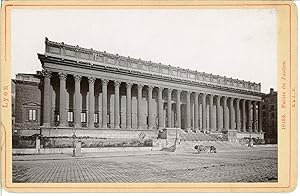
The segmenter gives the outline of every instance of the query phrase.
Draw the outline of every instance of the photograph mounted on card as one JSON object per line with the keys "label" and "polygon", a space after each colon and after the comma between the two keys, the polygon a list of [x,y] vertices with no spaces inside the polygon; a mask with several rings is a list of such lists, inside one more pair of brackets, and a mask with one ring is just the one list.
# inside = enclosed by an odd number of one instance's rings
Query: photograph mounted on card
{"label": "photograph mounted on card", "polygon": [[296,183],[296,145],[297,141],[296,116],[296,8],[292,1],[217,1],[92,1],[86,2],[58,1],[7,1],[2,5],[1,16],[1,133],[4,137],[2,149],[2,185],[7,191],[26,192],[68,192],[85,192],[89,191],[110,192],[253,192],[286,192],[294,190]]}

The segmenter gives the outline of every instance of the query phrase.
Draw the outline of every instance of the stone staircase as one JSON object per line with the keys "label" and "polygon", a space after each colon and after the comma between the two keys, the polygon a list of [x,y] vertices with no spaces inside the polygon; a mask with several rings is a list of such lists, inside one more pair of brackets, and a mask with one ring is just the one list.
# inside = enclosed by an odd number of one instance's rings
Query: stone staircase
{"label": "stone staircase", "polygon": [[212,146],[216,147],[217,151],[218,152],[227,151],[231,151],[244,150],[248,148],[247,146],[243,146],[238,143],[229,142],[226,136],[226,135],[219,133],[215,134],[211,133],[212,134],[188,132],[190,133],[188,133],[184,131],[180,132],[180,141],[176,146],[175,152],[191,152],[191,153],[196,152],[198,152],[194,149],[195,145]]}
{"label": "stone staircase", "polygon": [[244,150],[248,148],[247,146],[243,146],[237,143],[233,143],[228,141],[218,141],[214,140],[216,141],[181,141],[176,147],[175,153],[176,152],[183,152],[192,153],[197,152],[194,148],[195,145],[212,146],[214,146],[217,150],[217,152],[231,151],[235,151]]}
{"label": "stone staircase", "polygon": [[212,141],[227,140],[227,138],[225,139],[221,136],[220,135],[222,134],[215,135],[217,134],[210,134],[200,133],[202,132],[198,133],[194,133],[194,132],[187,133],[183,131],[180,134],[180,140],[183,141]]}

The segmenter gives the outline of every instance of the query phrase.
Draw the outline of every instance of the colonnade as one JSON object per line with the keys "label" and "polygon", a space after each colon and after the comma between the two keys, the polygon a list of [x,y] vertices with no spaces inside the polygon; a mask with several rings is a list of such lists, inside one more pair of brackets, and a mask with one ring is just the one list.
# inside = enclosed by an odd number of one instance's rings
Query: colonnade
{"label": "colonnade", "polygon": [[[175,89],[166,87],[150,85],[114,80],[114,122],[109,128],[120,129],[120,87],[121,83],[126,83],[126,129],[132,129],[132,98],[132,86],[137,84],[137,129],[143,129],[142,123],[142,108],[145,107],[142,103],[143,90],[147,91],[147,98],[148,118],[147,129],[161,129],[165,127],[178,127],[182,128],[182,119],[184,116],[186,124],[184,128],[188,131],[194,131],[211,132],[227,130],[235,130],[243,132],[260,132],[262,128],[262,122],[261,101],[248,100],[237,97],[226,96],[219,94],[212,94],[204,92],[197,92],[184,89]],[[66,86],[67,73],[58,72],[59,80],[59,127],[68,127],[67,123]],[[44,77],[44,95],[43,126],[50,127],[51,116],[48,108],[51,108],[50,91],[51,87],[50,84],[52,73],[44,69],[43,73]],[[79,75],[73,75],[74,83],[74,106],[74,127],[79,128],[82,126],[80,116],[82,111],[79,106],[81,105],[80,92],[80,83],[83,76]],[[95,77],[88,77],[89,100],[88,109],[88,122],[87,126],[94,129],[95,97]],[[106,78],[96,78],[101,80],[101,87],[96,88],[101,88],[102,94],[102,123],[98,126],[105,129],[108,128],[107,110],[108,106],[108,84],[109,80]],[[154,91],[157,91],[157,121],[154,115],[154,110],[152,100]],[[176,108],[176,115],[175,124],[171,124],[172,108],[173,101]],[[166,123],[164,123],[164,103],[167,102]],[[167,100],[163,101],[163,93],[167,90]],[[181,110],[181,105],[185,105],[184,115]],[[171,100],[174,93],[177,93],[173,97],[176,100]]]}

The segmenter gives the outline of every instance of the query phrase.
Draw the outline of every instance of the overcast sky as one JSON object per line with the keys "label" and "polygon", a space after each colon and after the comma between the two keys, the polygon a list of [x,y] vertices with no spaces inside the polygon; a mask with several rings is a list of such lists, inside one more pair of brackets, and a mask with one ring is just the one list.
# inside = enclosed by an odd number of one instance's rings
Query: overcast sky
{"label": "overcast sky", "polygon": [[262,82],[262,92],[268,92],[271,87],[277,89],[277,70],[276,13],[276,9],[220,9],[216,10],[193,9],[177,10],[173,9],[121,10],[106,10],[100,9],[78,10],[54,9],[50,10],[14,9],[12,13],[12,73],[14,78],[16,73],[34,73],[42,68],[36,53],[44,53],[44,40],[46,35],[50,40],[112,53],[164,64],[186,68],[193,70],[255,82]]}

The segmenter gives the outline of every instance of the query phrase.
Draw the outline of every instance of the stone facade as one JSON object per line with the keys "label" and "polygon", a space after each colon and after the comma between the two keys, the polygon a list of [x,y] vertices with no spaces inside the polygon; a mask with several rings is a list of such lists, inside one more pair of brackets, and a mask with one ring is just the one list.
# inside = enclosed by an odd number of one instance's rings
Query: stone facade
{"label": "stone facade", "polygon": [[188,132],[225,133],[229,130],[234,131],[239,137],[247,137],[250,133],[254,136],[263,137],[261,107],[263,94],[260,83],[256,83],[174,67],[112,54],[50,41],[46,37],[45,44],[45,54],[38,54],[43,68],[41,84],[43,89],[39,91],[42,95],[41,133],[49,136],[57,134],[62,135],[69,135],[75,132],[82,135],[86,134],[101,135],[101,132],[114,131],[119,134],[133,132],[140,134],[152,135],[158,130],[165,128],[180,128]]}
{"label": "stone facade", "polygon": [[265,141],[266,143],[277,144],[277,92],[273,91],[275,90],[271,88],[270,91],[270,93],[263,96],[263,106],[262,110],[263,116],[263,129],[265,133]]}
{"label": "stone facade", "polygon": [[39,134],[40,126],[43,118],[42,107],[42,99],[43,89],[41,83],[42,75],[39,73],[35,74],[18,74],[13,81],[14,85],[15,93],[13,112],[15,119],[13,125],[14,130],[19,130],[22,132],[21,135],[28,135]]}

